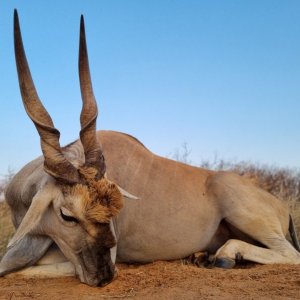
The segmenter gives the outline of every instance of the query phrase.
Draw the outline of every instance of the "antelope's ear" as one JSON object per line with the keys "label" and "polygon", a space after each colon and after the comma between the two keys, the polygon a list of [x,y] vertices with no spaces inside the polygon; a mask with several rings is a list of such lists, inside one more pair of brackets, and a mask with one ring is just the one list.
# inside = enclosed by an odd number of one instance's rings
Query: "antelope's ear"
{"label": "antelope's ear", "polygon": [[45,212],[53,200],[61,195],[59,189],[52,183],[47,183],[33,198],[30,206],[15,234],[11,240],[8,245],[8,249],[13,247],[24,237],[28,234],[33,233],[34,229],[38,227]]}
{"label": "antelope's ear", "polygon": [[16,271],[25,267],[33,265],[43,256],[49,247],[52,243],[52,241],[49,237],[43,236],[36,236],[27,234],[15,244],[9,248],[2,259],[0,263],[0,276],[3,276],[14,271]]}

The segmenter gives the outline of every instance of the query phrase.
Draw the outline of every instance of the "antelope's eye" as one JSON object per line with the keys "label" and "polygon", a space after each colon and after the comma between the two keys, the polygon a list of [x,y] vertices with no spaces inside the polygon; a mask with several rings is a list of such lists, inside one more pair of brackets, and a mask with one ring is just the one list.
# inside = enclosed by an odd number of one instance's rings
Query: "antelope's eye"
{"label": "antelope's eye", "polygon": [[63,219],[64,220],[68,222],[70,222],[79,223],[78,219],[74,218],[76,217],[69,216],[63,213],[61,208],[60,210],[61,216]]}

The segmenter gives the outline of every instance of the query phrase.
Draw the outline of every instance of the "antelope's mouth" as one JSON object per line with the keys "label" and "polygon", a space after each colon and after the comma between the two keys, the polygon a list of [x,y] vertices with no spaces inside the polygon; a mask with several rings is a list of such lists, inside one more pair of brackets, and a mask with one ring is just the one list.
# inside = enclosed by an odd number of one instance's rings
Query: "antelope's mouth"
{"label": "antelope's mouth", "polygon": [[101,270],[101,272],[96,275],[92,274],[82,271],[82,267],[76,268],[76,272],[81,282],[86,284],[90,286],[99,287],[103,287],[107,285],[112,282],[115,278],[117,278],[118,274],[117,267],[116,269],[114,265],[111,266],[107,265]]}
{"label": "antelope's mouth", "polygon": [[109,284],[113,281],[118,277],[118,271],[116,267],[114,267],[114,269],[113,276],[110,278],[105,279],[98,284],[99,287],[103,287]]}

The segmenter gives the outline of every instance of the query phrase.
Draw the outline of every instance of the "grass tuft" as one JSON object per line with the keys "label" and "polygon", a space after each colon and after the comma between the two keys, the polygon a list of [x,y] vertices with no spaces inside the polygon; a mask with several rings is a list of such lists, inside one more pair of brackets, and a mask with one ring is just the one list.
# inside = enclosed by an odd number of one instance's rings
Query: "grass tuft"
{"label": "grass tuft", "polygon": [[11,216],[9,207],[8,206],[5,202],[0,202],[0,259],[2,258],[6,250],[6,247],[9,241],[12,237],[15,230],[11,220]]}

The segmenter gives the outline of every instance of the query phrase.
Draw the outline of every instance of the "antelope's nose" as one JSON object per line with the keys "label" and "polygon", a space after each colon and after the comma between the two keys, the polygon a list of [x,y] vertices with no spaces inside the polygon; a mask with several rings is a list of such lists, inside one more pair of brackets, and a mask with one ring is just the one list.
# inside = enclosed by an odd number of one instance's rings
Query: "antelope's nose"
{"label": "antelope's nose", "polygon": [[110,268],[105,277],[106,278],[104,278],[100,281],[98,285],[99,287],[103,287],[107,285],[113,281],[113,280],[117,278],[118,274],[118,271],[116,267],[112,267],[114,268]]}

